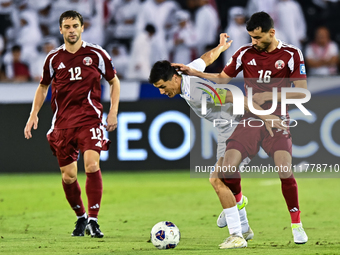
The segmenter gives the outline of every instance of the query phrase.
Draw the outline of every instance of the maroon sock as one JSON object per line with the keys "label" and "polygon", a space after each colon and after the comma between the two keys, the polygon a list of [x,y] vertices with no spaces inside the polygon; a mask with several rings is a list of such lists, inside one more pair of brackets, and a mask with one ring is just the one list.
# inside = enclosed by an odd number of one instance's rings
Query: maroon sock
{"label": "maroon sock", "polygon": [[77,180],[71,184],[66,184],[63,180],[62,183],[66,198],[68,201],[70,205],[75,212],[77,216],[81,216],[85,214],[85,210],[81,197],[81,189]]}
{"label": "maroon sock", "polygon": [[290,213],[292,223],[300,223],[300,214],[298,198],[298,189],[296,181],[293,175],[293,173],[289,178],[283,179],[281,179],[281,184],[282,192],[286,202],[288,209]]}
{"label": "maroon sock", "polygon": [[[231,190],[234,195],[240,195],[240,193],[242,198],[241,187],[241,176],[239,172],[235,172],[235,173],[227,178],[222,179],[222,180],[226,186],[228,186],[230,190]],[[237,200],[237,197],[235,197],[236,199]],[[240,200],[240,199],[238,200],[239,202]]]}
{"label": "maroon sock", "polygon": [[92,173],[86,173],[87,177],[86,182],[86,192],[88,200],[88,213],[89,217],[92,217],[97,218],[101,202],[103,188],[102,185],[102,177],[100,169],[96,172]]}

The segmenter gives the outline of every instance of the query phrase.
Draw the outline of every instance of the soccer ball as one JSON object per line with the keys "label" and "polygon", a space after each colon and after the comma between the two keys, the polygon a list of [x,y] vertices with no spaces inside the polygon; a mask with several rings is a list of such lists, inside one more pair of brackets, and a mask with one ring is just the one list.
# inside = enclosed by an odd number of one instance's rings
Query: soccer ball
{"label": "soccer ball", "polygon": [[156,248],[161,249],[170,249],[175,248],[178,244],[180,240],[180,232],[177,226],[173,223],[169,221],[163,221],[154,225],[151,231],[150,235],[151,241]]}

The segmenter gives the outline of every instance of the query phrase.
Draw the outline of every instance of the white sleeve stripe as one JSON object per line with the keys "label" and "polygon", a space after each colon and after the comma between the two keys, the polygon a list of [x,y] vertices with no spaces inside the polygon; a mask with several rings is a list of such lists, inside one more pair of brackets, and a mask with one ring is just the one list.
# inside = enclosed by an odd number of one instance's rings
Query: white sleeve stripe
{"label": "white sleeve stripe", "polygon": [[54,58],[58,53],[57,53],[52,57],[51,58],[49,62],[49,64],[50,78],[52,78],[53,77],[54,71],[52,64],[52,62]]}
{"label": "white sleeve stripe", "polygon": [[236,60],[236,71],[242,64],[242,58],[245,53],[248,49],[251,49],[249,48],[248,48],[244,50],[240,52],[240,53]]}
{"label": "white sleeve stripe", "polygon": [[98,52],[94,50],[90,50],[96,53],[99,59],[99,63],[98,67],[102,72],[104,74],[106,73],[105,64],[104,60],[101,54]]}
{"label": "white sleeve stripe", "polygon": [[300,49],[296,47],[293,45],[288,44],[284,43],[283,46],[284,47],[289,47],[294,49],[298,52],[300,59],[300,61],[304,61],[303,55]]}
{"label": "white sleeve stripe", "polygon": [[293,55],[294,57],[294,53],[287,50],[283,50],[287,52],[291,55],[290,61],[289,59],[288,64],[288,66],[291,72],[291,74],[294,70],[294,62],[295,64],[294,60]]}
{"label": "white sleeve stripe", "polygon": [[100,46],[96,44],[88,43],[86,44],[89,45],[91,47],[101,50],[106,56],[110,61],[111,59],[111,58],[109,54],[108,54],[106,50],[105,50]]}

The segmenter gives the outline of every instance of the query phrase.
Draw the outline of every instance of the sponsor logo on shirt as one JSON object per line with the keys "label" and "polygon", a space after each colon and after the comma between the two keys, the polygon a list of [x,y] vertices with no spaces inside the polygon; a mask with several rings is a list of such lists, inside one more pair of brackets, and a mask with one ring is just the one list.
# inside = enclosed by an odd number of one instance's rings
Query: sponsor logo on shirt
{"label": "sponsor logo on shirt", "polygon": [[300,74],[302,75],[306,75],[306,71],[305,66],[304,64],[300,64]]}
{"label": "sponsor logo on shirt", "polygon": [[65,66],[63,62],[61,62],[58,67],[57,69],[59,70],[65,68]]}
{"label": "sponsor logo on shirt", "polygon": [[246,64],[248,65],[252,65],[256,66],[257,65],[255,59],[253,59]]}

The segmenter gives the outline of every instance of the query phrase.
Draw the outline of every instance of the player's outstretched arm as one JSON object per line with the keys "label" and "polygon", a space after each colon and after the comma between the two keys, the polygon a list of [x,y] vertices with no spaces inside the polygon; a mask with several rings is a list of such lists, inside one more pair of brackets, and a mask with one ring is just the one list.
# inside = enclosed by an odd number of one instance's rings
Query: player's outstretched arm
{"label": "player's outstretched arm", "polygon": [[37,88],[32,106],[31,112],[28,120],[24,129],[24,135],[26,139],[28,139],[32,138],[32,135],[31,130],[33,126],[34,130],[38,128],[38,113],[40,110],[44,102],[47,95],[48,88],[49,86],[47,85],[39,84],[38,88]]}
{"label": "player's outstretched arm", "polygon": [[107,125],[105,126],[106,130],[110,132],[116,129],[117,127],[117,119],[118,109],[120,94],[120,82],[117,76],[117,74],[113,79],[109,81],[110,87],[110,98],[111,102],[110,109],[106,122],[107,120]]}
{"label": "player's outstretched arm", "polygon": [[211,64],[219,57],[221,53],[228,49],[233,41],[228,41],[229,35],[228,37],[227,33],[221,33],[220,36],[220,40],[218,46],[207,52],[203,54],[200,58],[205,62],[206,66],[207,66]]}

